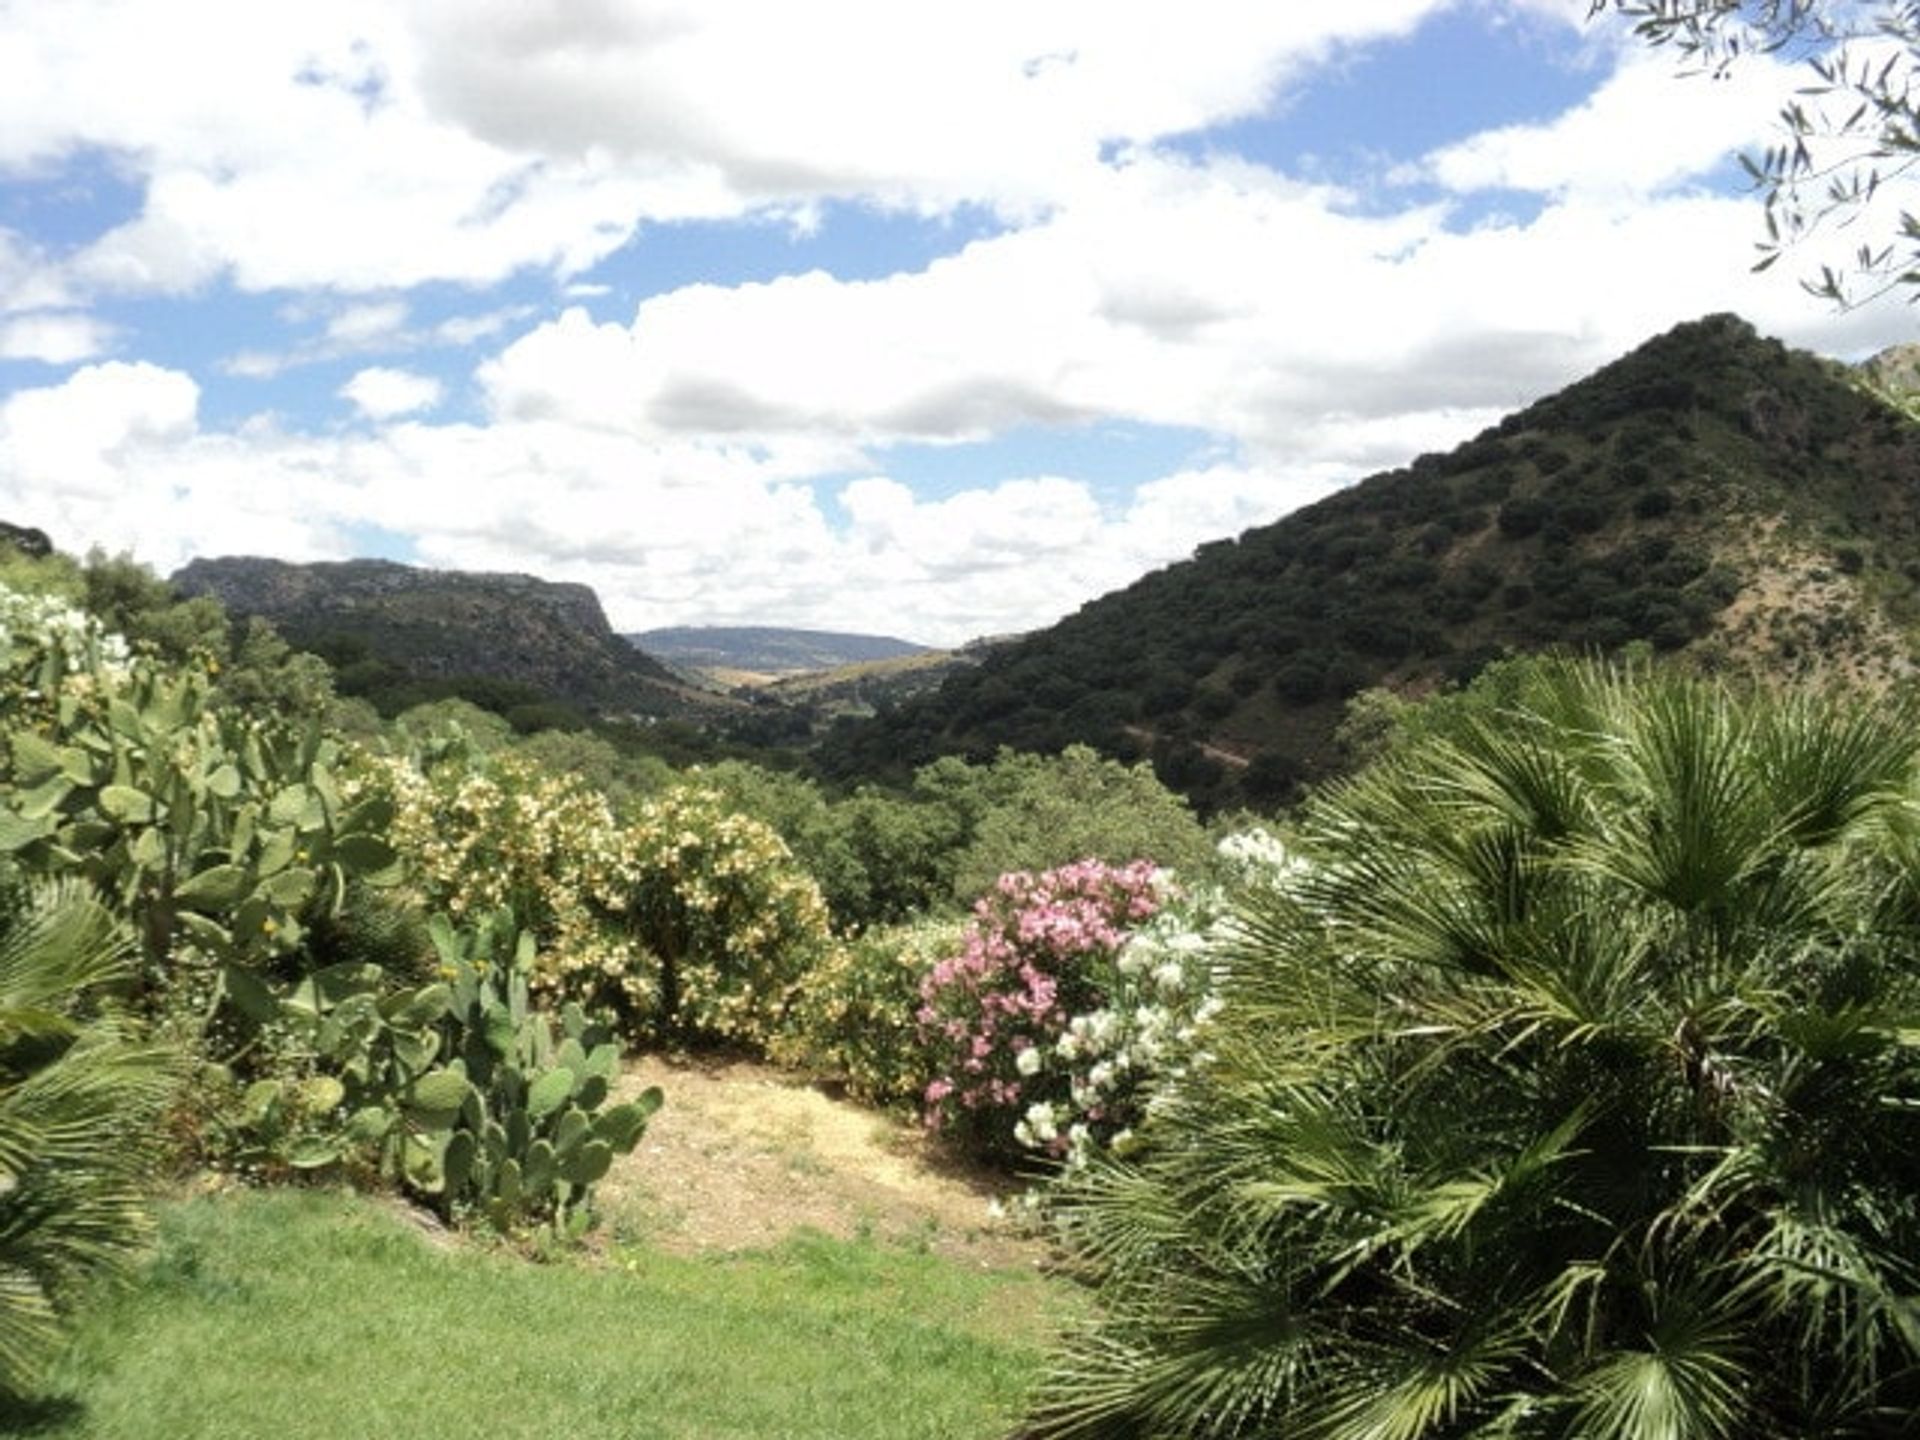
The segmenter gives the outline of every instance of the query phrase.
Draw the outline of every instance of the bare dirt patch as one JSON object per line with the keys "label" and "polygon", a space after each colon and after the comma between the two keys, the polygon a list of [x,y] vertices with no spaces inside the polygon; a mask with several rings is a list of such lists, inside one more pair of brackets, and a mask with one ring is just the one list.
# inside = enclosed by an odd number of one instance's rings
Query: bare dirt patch
{"label": "bare dirt patch", "polygon": [[635,1151],[620,1160],[596,1190],[597,1204],[613,1229],[681,1253],[765,1248],[806,1227],[844,1238],[863,1236],[925,1248],[949,1258],[992,1268],[1039,1265],[1046,1256],[1045,1245],[993,1211],[995,1201],[1012,1202],[1014,1183],[957,1166],[914,1126],[829,1095],[793,1075],[749,1060],[645,1056],[627,1062],[620,1087],[625,1096],[657,1084],[667,1097]]}

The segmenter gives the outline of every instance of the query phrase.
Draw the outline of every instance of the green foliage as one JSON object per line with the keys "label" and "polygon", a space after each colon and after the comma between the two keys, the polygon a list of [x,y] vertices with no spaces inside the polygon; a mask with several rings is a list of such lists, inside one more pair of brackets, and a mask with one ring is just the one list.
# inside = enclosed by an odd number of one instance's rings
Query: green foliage
{"label": "green foliage", "polygon": [[396,806],[393,841],[410,857],[416,882],[431,905],[459,918],[508,907],[538,939],[540,993],[619,1014],[632,1033],[764,1043],[777,1031],[792,984],[832,946],[827,914],[818,890],[771,828],[733,811],[713,792],[684,785],[643,801],[618,820],[606,802],[575,779],[552,777],[510,753],[489,760],[449,755],[427,775],[405,761],[389,760],[373,778],[374,790]]}
{"label": "green foliage", "polygon": [[731,760],[699,768],[697,782],[722,796],[731,808],[769,825],[818,884],[837,923],[843,928],[856,928],[874,921],[870,879],[841,814],[841,807],[830,802],[816,783],[802,776],[769,770],[743,761]]}
{"label": "green foliage", "polygon": [[335,778],[342,752],[313,725],[303,733],[243,718],[215,704],[206,672],[123,657],[112,635],[40,614],[14,596],[5,663],[0,668],[0,716],[11,727],[0,777],[0,850],[31,873],[83,875],[134,922],[150,974],[158,977],[192,954],[218,968],[218,984],[244,1010],[259,985],[254,971],[268,959],[297,949],[314,912],[339,905],[350,877],[387,872],[397,858],[381,837],[390,810],[380,801],[348,805]]}
{"label": "green foliage", "polygon": [[807,971],[801,980],[781,1034],[771,1049],[776,1059],[841,1082],[852,1097],[876,1105],[918,1113],[925,1085],[935,1072],[934,1054],[915,1019],[925,976],[933,966],[961,949],[963,921],[939,918],[871,930],[841,946]]}
{"label": "green foliage", "polygon": [[[1125,762],[1150,757],[1161,781],[1185,794],[1202,814],[1285,798],[1290,778],[1322,779],[1345,761],[1334,735],[1345,700],[1368,687],[1416,694],[1470,676],[1491,657],[1553,647],[1610,654],[1639,641],[1678,651],[1777,653],[1739,628],[1749,607],[1731,607],[1736,595],[1775,592],[1783,553],[1828,555],[1852,541],[1863,555],[1860,616],[1906,634],[1920,613],[1920,581],[1900,568],[1920,551],[1920,505],[1912,485],[1912,424],[1856,390],[1840,367],[1762,339],[1733,316],[1710,316],[1657,337],[1601,371],[1516,413],[1453,452],[1373,477],[1094,601],[1057,625],[997,648],[933,693],[827,736],[819,750],[822,772],[839,781],[894,780],[944,754],[981,758],[1003,746],[1048,754],[1080,742]],[[1839,667],[1887,675],[1900,661],[1874,657],[1856,624],[1852,637],[1811,635],[1803,644]],[[1784,599],[1796,612],[1816,612],[1817,592]]]}
{"label": "green foliage", "polygon": [[464,754],[490,755],[506,751],[513,741],[513,728],[505,719],[465,698],[444,698],[412,706],[397,714],[392,725],[393,732],[406,748],[434,759],[454,747]]}
{"label": "green foliage", "polygon": [[0,899],[0,1411],[7,1396],[34,1384],[75,1302],[99,1277],[121,1269],[147,1235],[143,1191],[154,1156],[153,1126],[174,1085],[175,1057],[167,1048],[143,1039],[106,997],[132,977],[134,947],[120,922],[77,880],[39,881],[23,888],[10,876]]}
{"label": "green foliage", "polygon": [[[438,916],[429,927],[439,963],[435,979],[419,986],[399,985],[376,965],[345,963],[316,970],[278,998],[277,1022],[291,1031],[317,1065],[306,1079],[262,1078],[246,1090],[247,1123],[296,1170],[369,1160],[380,1175],[432,1199],[444,1214],[476,1212],[503,1233],[542,1223],[571,1238],[583,1233],[591,1219],[591,1191],[617,1156],[631,1152],[662,1097],[656,1089],[619,1104],[607,1104],[619,1074],[619,1049],[609,1028],[592,1023],[573,1005],[557,1019],[531,1004],[534,941],[503,914],[459,930]],[[289,1120],[330,1116],[335,1123],[296,1127]]]}
{"label": "green foliage", "polygon": [[1064,1197],[1069,1237],[1100,1282],[1101,1316],[1065,1349],[1031,1432],[1043,1436],[1243,1435],[1703,1437],[1905,1434],[1920,1402],[1920,1316],[1914,1309],[1920,1236],[1920,980],[1914,969],[1920,732],[1912,709],[1842,694],[1747,694],[1662,672],[1567,665],[1536,671],[1511,706],[1469,711],[1308,805],[1299,828],[1308,867],[1248,907],[1196,1065],[1158,1101],[1135,1160],[1090,1166]]}
{"label": "green foliage", "polygon": [[1093,859],[1120,866],[1142,858],[1168,870],[1181,871],[1205,863],[1209,848],[1202,828],[1183,799],[1159,782],[1150,766],[1119,764],[1084,746],[1071,746],[1056,757],[1003,753],[978,778],[980,801],[969,840],[956,859],[953,897],[966,902],[990,889],[1000,875],[1018,871],[1043,871],[1078,860]]}
{"label": "green foliage", "polygon": [[667,789],[676,779],[673,769],[653,755],[627,755],[602,736],[586,733],[549,730],[525,738],[515,748],[514,753],[554,776],[570,776],[607,797],[616,810],[640,797]]}
{"label": "green foliage", "polygon": [[[580,999],[610,998],[656,1027],[679,1037],[736,1040],[764,1046],[780,1031],[796,983],[833,950],[828,913],[818,888],[771,829],[729,809],[717,794],[695,787],[681,787],[641,804],[622,831],[601,904],[623,920],[634,960],[613,990],[598,984]],[[574,970],[558,977],[560,994],[573,994],[582,972]]]}

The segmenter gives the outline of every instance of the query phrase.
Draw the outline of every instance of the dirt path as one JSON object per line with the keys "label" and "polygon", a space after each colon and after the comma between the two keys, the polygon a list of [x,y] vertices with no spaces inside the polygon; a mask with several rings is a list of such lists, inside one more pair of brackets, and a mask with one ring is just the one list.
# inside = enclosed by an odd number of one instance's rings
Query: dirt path
{"label": "dirt path", "polygon": [[[1250,767],[1251,761],[1249,757],[1207,742],[1197,742],[1197,747],[1202,754],[1235,769],[1244,769]],[[1124,733],[1147,742],[1151,746],[1161,737],[1149,728],[1133,725],[1122,726]]]}
{"label": "dirt path", "polygon": [[1031,1266],[1044,1259],[1045,1247],[990,1211],[995,1199],[1010,1199],[1008,1182],[963,1171],[944,1161],[915,1127],[830,1096],[781,1071],[743,1060],[676,1060],[644,1055],[626,1063],[620,1089],[627,1095],[658,1084],[667,1097],[632,1156],[623,1157],[595,1192],[609,1226],[672,1250],[698,1252],[765,1247],[806,1226],[845,1238],[860,1235],[917,1246],[984,1267]]}

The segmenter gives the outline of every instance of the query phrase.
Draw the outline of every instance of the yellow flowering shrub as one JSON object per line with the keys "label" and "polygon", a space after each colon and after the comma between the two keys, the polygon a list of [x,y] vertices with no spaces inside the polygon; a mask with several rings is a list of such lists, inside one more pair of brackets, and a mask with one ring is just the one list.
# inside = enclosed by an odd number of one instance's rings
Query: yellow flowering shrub
{"label": "yellow flowering shrub", "polygon": [[832,951],[827,911],[818,889],[769,826],[730,811],[715,793],[689,786],[671,790],[618,819],[603,797],[572,777],[555,776],[510,755],[469,766],[443,764],[425,775],[405,761],[389,761],[381,782],[396,804],[393,841],[410,859],[427,903],[459,918],[508,906],[540,942],[534,983],[548,995],[618,1012],[631,1028],[765,1043],[775,1034],[795,980]]}
{"label": "yellow flowering shrub", "polygon": [[870,1103],[918,1111],[925,1086],[936,1067],[916,1021],[923,978],[936,963],[960,950],[965,922],[957,919],[927,920],[869,931],[836,951],[804,977],[794,997],[785,1030],[771,1051],[776,1059],[838,1079],[852,1096]]}
{"label": "yellow flowering shrub", "polygon": [[639,964],[621,979],[627,999],[651,1008],[665,1024],[683,1033],[736,1039],[763,1046],[776,1038],[797,982],[835,950],[827,907],[816,882],[795,861],[784,841],[767,824],[731,811],[717,792],[685,785],[642,803],[622,832],[621,865],[605,903],[627,916],[629,932],[641,942]]}

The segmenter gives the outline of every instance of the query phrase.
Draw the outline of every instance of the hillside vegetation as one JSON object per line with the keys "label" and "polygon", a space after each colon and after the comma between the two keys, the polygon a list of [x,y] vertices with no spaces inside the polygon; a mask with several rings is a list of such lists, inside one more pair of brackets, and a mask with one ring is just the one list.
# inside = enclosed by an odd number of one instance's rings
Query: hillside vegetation
{"label": "hillside vegetation", "polygon": [[822,751],[823,768],[838,777],[887,777],[941,754],[988,755],[997,746],[1049,750],[1080,741],[1122,758],[1151,757],[1161,778],[1206,806],[1274,804],[1343,763],[1335,735],[1351,696],[1375,685],[1415,694],[1473,675],[1494,656],[1553,647],[1611,652],[1636,641],[1711,666],[1793,675],[1830,670],[1873,681],[1909,672],[1920,629],[1920,427],[1855,384],[1845,368],[1762,338],[1737,317],[1717,316],[1679,326],[1584,380],[1530,406],[1455,449],[1370,478],[1278,522],[1220,540],[949,677],[939,691],[833,733]]}
{"label": "hillside vegetation", "polygon": [[[1729,321],[1667,337],[1700,377],[1572,391],[1584,429],[1554,420],[1562,395],[1482,439],[1483,459],[1428,462],[1134,590],[1224,573],[1251,614],[1263,572],[1420,625],[1477,555],[1570,577],[1543,599],[1531,586],[1395,660],[1417,682],[1582,588],[1599,595],[1544,637],[1645,648],[1630,664],[1507,658],[1443,697],[1349,707],[1343,742],[1372,761],[1268,829],[1241,817],[1209,833],[1152,772],[1081,747],[924,763],[904,790],[843,793],[737,760],[682,769],[590,734],[520,735],[501,717],[445,699],[383,723],[258,620],[237,627],[211,597],[182,600],[127,561],[0,552],[0,1261],[0,1432],[23,1412],[33,1433],[120,1433],[133,1412],[162,1434],[288,1395],[280,1362],[295,1355],[362,1407],[342,1432],[435,1433],[420,1357],[369,1388],[364,1323],[324,1330],[270,1278],[297,1274],[330,1316],[373,1294],[410,1336],[470,1314],[471,1272],[411,1261],[384,1239],[326,1281],[335,1206],[300,1241],[251,1206],[204,1211],[208,1244],[138,1267],[162,1166],[382,1190],[453,1225],[562,1261],[608,1216],[622,1271],[503,1269],[508,1320],[586,1308],[659,1337],[662,1381],[639,1392],[583,1361],[579,1433],[668,1433],[849,1435],[847,1398],[808,1418],[814,1383],[882,1353],[880,1395],[907,1395],[896,1368],[932,1382],[905,1410],[1009,1423],[1029,1364],[892,1312],[828,1333],[775,1293],[653,1292],[606,1187],[661,1152],[639,1144],[676,1081],[625,1068],[634,1048],[756,1057],[918,1120],[951,1153],[1028,1178],[1092,1310],[1056,1352],[1021,1433],[1067,1437],[1602,1435],[1628,1440],[1906,1434],[1920,1394],[1915,1292],[1920,776],[1914,686],[1863,689],[1905,665],[1911,427]],[[1443,533],[1420,589],[1362,591],[1305,550],[1417,507]],[[152,1395],[184,1393],[148,1337],[208,1332],[203,1298],[250,1296],[263,1307],[218,1306],[235,1333],[172,1428]],[[1228,687],[1218,729],[1185,738],[1205,761],[1256,774],[1228,723],[1262,692]],[[1636,477],[1607,394],[1659,454],[1666,431],[1716,443]],[[1843,672],[1795,686],[1689,674],[1655,650],[1718,665]],[[1476,527],[1442,522],[1488,467],[1513,472]],[[782,1363],[742,1413],[736,1346]],[[1139,710],[1119,726],[1161,744],[1178,715]],[[131,1269],[143,1293],[116,1313],[97,1281]],[[889,1398],[865,1433],[904,1434]],[[1737,416],[1700,398],[1745,385]]]}
{"label": "hillside vegetation", "polygon": [[214,596],[232,615],[264,617],[293,645],[320,655],[334,665],[340,692],[369,698],[387,715],[426,700],[457,694],[496,709],[541,705],[571,707],[577,711],[677,716],[724,706],[723,700],[694,691],[662,664],[614,635],[592,589],[519,575],[427,570],[374,559],[298,565],[254,556],[194,560],[171,577],[181,594]]}

